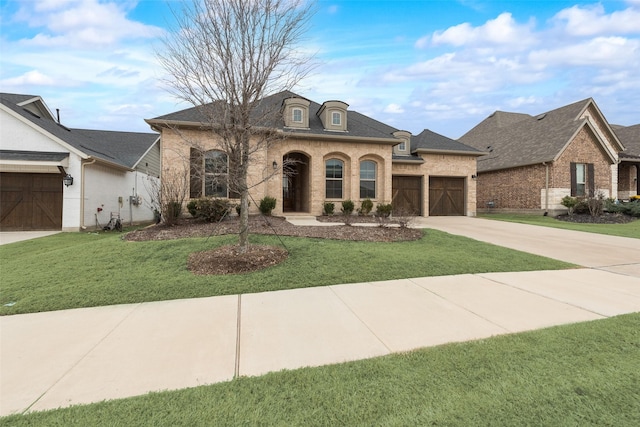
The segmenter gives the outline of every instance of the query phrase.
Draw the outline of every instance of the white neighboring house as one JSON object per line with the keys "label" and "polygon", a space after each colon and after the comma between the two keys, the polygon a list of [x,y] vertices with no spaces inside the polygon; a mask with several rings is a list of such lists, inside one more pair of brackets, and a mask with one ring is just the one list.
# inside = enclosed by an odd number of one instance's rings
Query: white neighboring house
{"label": "white neighboring house", "polygon": [[102,229],[114,216],[119,216],[124,225],[153,220],[153,190],[159,182],[160,170],[159,134],[76,129],[69,129],[58,122],[40,96],[0,93],[0,231],[39,230],[77,231],[87,229]]}

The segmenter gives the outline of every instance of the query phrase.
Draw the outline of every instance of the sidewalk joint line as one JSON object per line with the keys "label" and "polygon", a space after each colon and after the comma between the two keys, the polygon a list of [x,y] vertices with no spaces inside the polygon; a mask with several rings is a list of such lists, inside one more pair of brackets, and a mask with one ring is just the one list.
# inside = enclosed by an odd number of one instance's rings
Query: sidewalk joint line
{"label": "sidewalk joint line", "polygon": [[31,403],[19,414],[25,414],[36,404],[53,388],[84,360],[90,354],[114,332],[126,320],[141,306],[146,303],[137,303],[130,312],[125,315],[114,327],[110,330],[94,345],[89,349],[74,363],[56,380]]}
{"label": "sidewalk joint line", "polygon": [[238,294],[237,307],[237,313],[236,336],[236,344],[235,359],[234,374],[234,378],[238,378],[240,374],[240,360],[241,338],[241,305],[242,307],[241,298],[241,294]]}
{"label": "sidewalk joint line", "polygon": [[[370,332],[387,350],[390,354],[394,352],[371,328],[353,309],[350,305],[346,303],[334,289],[335,285],[331,285],[327,287],[331,290],[331,291],[338,299]],[[371,282],[366,282],[367,286],[371,284]]]}

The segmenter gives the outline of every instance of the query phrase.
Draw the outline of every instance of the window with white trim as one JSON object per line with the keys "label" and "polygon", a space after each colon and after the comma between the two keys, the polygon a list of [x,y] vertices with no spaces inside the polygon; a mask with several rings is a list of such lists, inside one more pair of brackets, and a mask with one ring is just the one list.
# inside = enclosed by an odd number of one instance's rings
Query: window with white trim
{"label": "window with white trim", "polygon": [[341,199],[343,196],[343,186],[344,164],[341,160],[335,159],[328,159],[325,164],[325,178],[326,186],[325,197],[328,199]]}
{"label": "window with white trim", "polygon": [[303,110],[299,108],[294,108],[292,111],[292,121],[298,123],[302,123],[303,121]]}
{"label": "window with white trim", "polygon": [[339,112],[334,112],[336,111],[332,112],[332,125],[336,126],[340,126],[342,121],[342,114]]}
{"label": "window with white trim", "polygon": [[360,163],[360,198],[363,199],[369,198],[373,200],[376,196],[376,163],[369,160],[365,160]]}

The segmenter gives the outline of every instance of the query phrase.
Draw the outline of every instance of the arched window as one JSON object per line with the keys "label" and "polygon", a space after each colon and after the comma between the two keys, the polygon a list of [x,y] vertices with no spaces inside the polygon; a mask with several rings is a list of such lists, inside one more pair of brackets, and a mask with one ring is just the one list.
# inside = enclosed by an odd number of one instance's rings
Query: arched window
{"label": "arched window", "polygon": [[369,198],[373,200],[376,196],[376,163],[369,160],[365,160],[360,163],[360,198],[363,199]]}
{"label": "arched window", "polygon": [[326,171],[325,175],[326,179],[326,199],[341,199],[343,196],[343,186],[344,164],[341,160],[335,159],[326,160]]}

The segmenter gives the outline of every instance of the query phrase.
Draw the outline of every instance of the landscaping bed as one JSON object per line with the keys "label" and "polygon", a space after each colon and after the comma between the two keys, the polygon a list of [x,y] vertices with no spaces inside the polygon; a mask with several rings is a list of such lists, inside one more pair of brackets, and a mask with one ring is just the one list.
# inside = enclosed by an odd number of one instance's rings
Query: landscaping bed
{"label": "landscaping bed", "polygon": [[[249,217],[250,234],[256,234],[315,238],[339,240],[375,242],[394,242],[419,240],[423,235],[421,230],[412,228],[338,225],[330,226],[297,226],[287,222],[283,217],[263,216]],[[287,259],[289,253],[281,247],[266,245],[252,245],[244,252],[236,245],[227,245],[212,250],[193,253],[189,256],[188,268],[192,273],[201,275],[218,274],[237,274],[260,270],[280,263]],[[239,217],[231,217],[219,222],[210,223],[190,218],[180,220],[177,224],[169,226],[160,224],[133,231],[123,236],[126,241],[149,241],[216,236],[239,233]],[[361,217],[356,221],[354,216],[354,222],[364,222],[373,217]],[[343,217],[331,217],[336,221],[340,221]]]}

